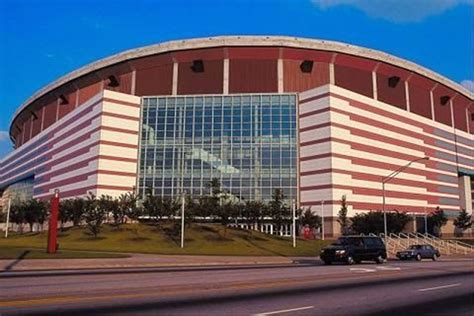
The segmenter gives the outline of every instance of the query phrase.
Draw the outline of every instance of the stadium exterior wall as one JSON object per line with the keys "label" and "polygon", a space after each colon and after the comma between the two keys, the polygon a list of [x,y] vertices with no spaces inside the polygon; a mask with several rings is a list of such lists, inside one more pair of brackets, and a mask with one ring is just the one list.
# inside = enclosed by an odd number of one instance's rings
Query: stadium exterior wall
{"label": "stadium exterior wall", "polygon": [[[382,178],[409,161],[426,156],[431,159],[415,163],[386,186],[387,208],[419,214],[433,211],[438,205],[452,217],[463,207],[472,213],[474,192],[474,105],[472,93],[443,77],[419,66],[384,53],[340,43],[283,37],[221,37],[170,42],[125,52],[84,67],[58,80],[36,93],[19,108],[12,119],[10,135],[17,149],[0,161],[0,192],[21,180],[33,178],[33,197],[47,199],[59,188],[63,197],[83,196],[87,193],[117,195],[134,189],[137,184],[141,123],[141,103],[144,96],[223,95],[253,93],[297,93],[299,100],[296,108],[298,121],[298,205],[320,213],[323,200],[330,234],[338,234],[336,218],[342,195],[346,195],[351,215],[357,212],[382,209]],[[304,62],[311,62],[310,70],[303,71]],[[196,70],[200,63],[203,71]]]}

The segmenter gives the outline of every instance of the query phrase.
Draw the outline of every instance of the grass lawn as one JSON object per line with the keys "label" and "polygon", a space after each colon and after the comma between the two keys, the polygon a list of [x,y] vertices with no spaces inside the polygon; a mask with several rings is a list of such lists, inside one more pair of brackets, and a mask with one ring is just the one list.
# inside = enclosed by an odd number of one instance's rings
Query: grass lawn
{"label": "grass lawn", "polygon": [[[66,256],[68,250],[142,253],[164,254],[213,255],[266,256],[318,256],[321,247],[329,243],[328,241],[298,239],[297,248],[293,248],[291,238],[278,237],[254,231],[229,228],[225,229],[221,224],[198,224],[194,223],[185,232],[185,246],[182,250],[179,245],[180,241],[179,229],[173,229],[172,224],[164,225],[161,229],[145,224],[125,224],[118,229],[109,225],[103,225],[101,234],[96,238],[91,235],[82,227],[71,228],[59,234],[59,244],[61,252]],[[1,250],[14,247],[46,248],[47,232],[41,233],[11,234],[8,239],[0,239],[0,256],[9,250]]]}

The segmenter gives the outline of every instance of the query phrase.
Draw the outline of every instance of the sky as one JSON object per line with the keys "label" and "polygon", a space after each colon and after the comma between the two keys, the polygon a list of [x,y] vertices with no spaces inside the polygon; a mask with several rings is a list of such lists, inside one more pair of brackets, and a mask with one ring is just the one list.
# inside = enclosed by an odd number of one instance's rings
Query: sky
{"label": "sky", "polygon": [[63,75],[89,63],[124,50],[170,40],[221,35],[283,35],[339,41],[383,51],[419,64],[443,75],[474,91],[474,0],[199,0],[112,0],[0,0],[0,159],[12,150],[8,130],[13,113],[34,92]]}

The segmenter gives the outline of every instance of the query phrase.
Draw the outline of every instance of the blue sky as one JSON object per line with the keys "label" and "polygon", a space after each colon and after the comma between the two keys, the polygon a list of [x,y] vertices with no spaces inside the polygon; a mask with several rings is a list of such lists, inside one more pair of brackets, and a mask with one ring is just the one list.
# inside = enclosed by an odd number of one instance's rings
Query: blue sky
{"label": "blue sky", "polygon": [[175,39],[233,34],[266,35],[287,35],[340,41],[384,51],[420,64],[473,89],[474,70],[474,0],[237,0],[129,0],[100,1],[90,0],[0,0],[0,145],[0,158],[9,152],[11,147],[7,132],[12,115],[16,108],[34,92],[50,82],[67,73],[90,62],[127,49]]}

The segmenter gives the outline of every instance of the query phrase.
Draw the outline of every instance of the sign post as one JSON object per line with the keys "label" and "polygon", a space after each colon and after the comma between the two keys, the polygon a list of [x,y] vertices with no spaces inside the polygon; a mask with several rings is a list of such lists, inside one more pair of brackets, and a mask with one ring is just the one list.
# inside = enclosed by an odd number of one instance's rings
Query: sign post
{"label": "sign post", "polygon": [[57,225],[58,221],[59,203],[59,190],[55,190],[54,196],[51,199],[51,212],[50,216],[48,234],[48,238],[47,253],[56,253],[57,249]]}

